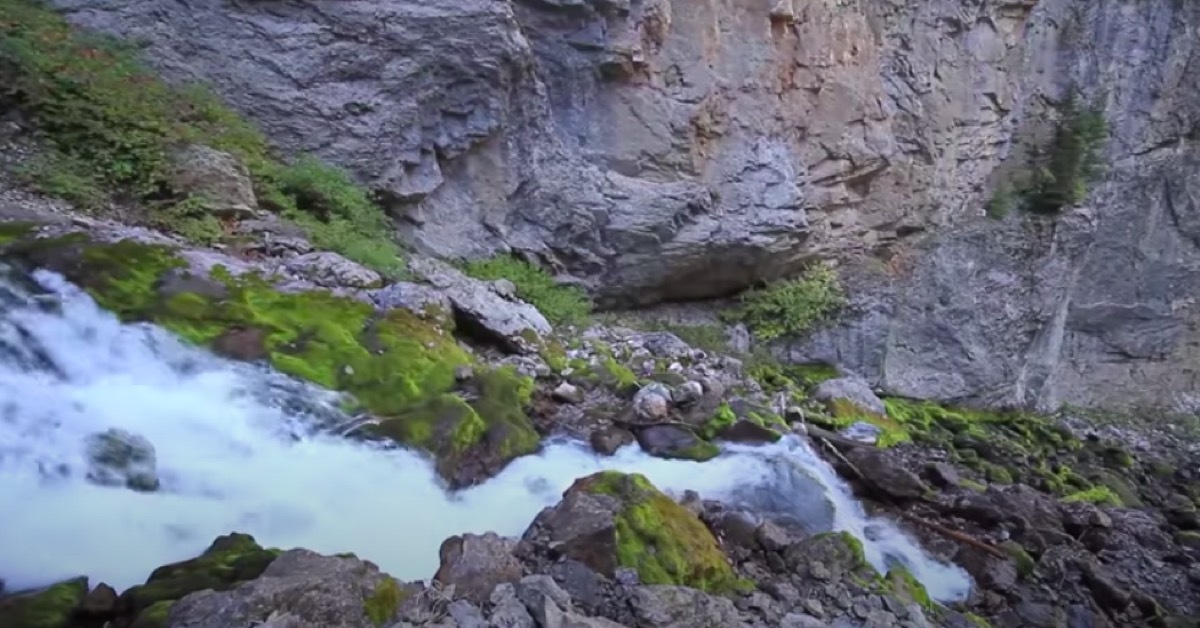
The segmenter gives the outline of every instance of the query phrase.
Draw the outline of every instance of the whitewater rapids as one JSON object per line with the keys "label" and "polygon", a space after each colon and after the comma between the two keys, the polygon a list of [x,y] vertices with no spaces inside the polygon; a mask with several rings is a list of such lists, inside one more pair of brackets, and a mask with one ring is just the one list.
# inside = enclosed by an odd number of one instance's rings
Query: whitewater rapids
{"label": "whitewater rapids", "polygon": [[[490,531],[516,537],[578,477],[606,469],[642,473],[660,488],[675,493],[691,488],[706,497],[796,518],[813,531],[846,530],[864,540],[867,560],[883,572],[896,561],[905,565],[939,602],[965,599],[971,584],[963,569],[934,560],[889,521],[869,519],[831,468],[795,436],[768,447],[728,447],[720,457],[704,463],[652,459],[633,445],[601,458],[577,442],[549,441],[541,454],[518,459],[487,483],[451,495],[444,491],[428,461],[416,453],[347,441],[332,432],[350,419],[338,411],[338,396],[259,366],[229,361],[189,346],[155,326],[122,324],[58,275],[39,271],[33,277],[53,298],[35,294],[0,268],[0,549],[0,576],[11,590],[37,586],[82,574],[120,590],[143,581],[156,566],[198,555],[217,535],[237,531],[252,534],[264,547],[303,547],[322,553],[353,552],[404,580],[427,579],[436,571],[441,540],[457,533]],[[150,494],[86,482],[85,438],[114,427],[148,438],[156,450],[161,490]]]}

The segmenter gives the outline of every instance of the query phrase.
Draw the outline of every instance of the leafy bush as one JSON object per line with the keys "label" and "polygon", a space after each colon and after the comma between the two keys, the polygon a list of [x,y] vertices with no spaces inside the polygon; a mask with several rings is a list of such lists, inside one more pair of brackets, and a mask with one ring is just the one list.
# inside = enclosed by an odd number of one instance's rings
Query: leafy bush
{"label": "leafy bush", "polygon": [[400,268],[399,249],[390,237],[390,226],[382,212],[346,174],[307,157],[288,167],[272,158],[265,136],[201,85],[169,86],[141,64],[133,48],[113,39],[75,31],[59,15],[36,0],[0,0],[0,99],[10,100],[34,120],[50,152],[24,171],[26,180],[46,193],[77,203],[81,209],[99,209],[108,195],[116,192],[165,210],[149,221],[184,234],[203,234],[204,240],[214,236],[216,223],[188,199],[169,198],[165,184],[169,167],[168,154],[175,147],[198,142],[233,155],[248,166],[258,197],[307,229],[315,244],[387,272]]}
{"label": "leafy bush", "polygon": [[752,290],[743,294],[741,306],[729,312],[728,317],[745,323],[759,340],[768,341],[784,336],[799,336],[808,333],[818,325],[830,319],[847,301],[835,271],[823,264],[811,268],[800,277],[778,282],[765,288]]}
{"label": "leafy bush", "polygon": [[1107,125],[1101,108],[1097,105],[1081,108],[1076,95],[1071,94],[1060,108],[1061,118],[1056,128],[1053,142],[1043,154],[1034,156],[1034,167],[1014,180],[1000,184],[986,206],[987,215],[994,218],[1003,218],[1012,208],[1020,206],[1037,213],[1054,214],[1063,208],[1084,201],[1088,192],[1088,185],[1102,173],[1104,168],[1100,152],[1107,137]]}
{"label": "leafy bush", "polygon": [[1029,197],[1029,209],[1041,213],[1055,213],[1063,207],[1081,202],[1086,198],[1088,184],[1102,173],[1104,165],[1099,154],[1107,137],[1107,125],[1103,116],[1103,110],[1097,105],[1081,108],[1073,93],[1061,107],[1062,118],[1057,128],[1047,163],[1034,171]]}
{"label": "leafy bush", "polygon": [[469,276],[483,280],[507,279],[513,283],[519,297],[533,305],[554,325],[581,325],[586,323],[592,310],[592,304],[584,291],[577,287],[558,284],[546,271],[523,260],[510,256],[497,256],[489,259],[470,261],[463,264],[463,271]]}

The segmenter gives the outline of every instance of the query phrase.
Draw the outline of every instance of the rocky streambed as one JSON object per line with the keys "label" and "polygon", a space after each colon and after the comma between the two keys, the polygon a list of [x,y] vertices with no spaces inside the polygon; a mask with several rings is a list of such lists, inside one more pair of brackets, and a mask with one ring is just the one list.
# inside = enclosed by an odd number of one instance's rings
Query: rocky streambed
{"label": "rocky streambed", "polygon": [[[4,223],[0,245],[9,265],[55,270],[125,321],[151,321],[222,356],[279,371],[353,396],[353,422],[336,427],[348,437],[425,451],[448,489],[474,486],[541,448],[547,436],[587,440],[600,456],[632,444],[665,459],[705,461],[721,455],[724,447],[804,437],[850,481],[870,509],[910,530],[933,556],[959,564],[975,583],[966,599],[936,601],[903,565],[874,562],[862,546],[880,531],[869,526],[853,534],[817,530],[794,516],[659,490],[643,475],[604,471],[579,478],[518,537],[466,533],[445,540],[429,582],[393,578],[362,557],[268,548],[232,529],[197,558],[156,568],[143,583],[123,591],[78,578],[33,591],[6,591],[0,605],[0,626],[31,626],[846,626],[1195,626],[1200,610],[1200,487],[1194,441],[1157,421],[1101,427],[1091,418],[970,410],[899,398],[881,399],[862,381],[828,367],[788,367],[728,348],[699,349],[667,331],[646,332],[617,325],[557,330],[501,282],[479,282],[438,261],[417,260],[411,280],[386,283],[334,254],[266,249],[236,254],[187,247],[165,236],[102,221],[44,214]],[[94,481],[142,491],[162,490],[146,447],[111,434],[98,440]]]}

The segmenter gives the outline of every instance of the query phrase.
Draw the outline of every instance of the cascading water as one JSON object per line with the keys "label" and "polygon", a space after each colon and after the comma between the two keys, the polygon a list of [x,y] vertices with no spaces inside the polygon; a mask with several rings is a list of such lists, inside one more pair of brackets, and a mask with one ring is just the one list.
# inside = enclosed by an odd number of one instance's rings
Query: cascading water
{"label": "cascading water", "polygon": [[[605,468],[641,473],[665,491],[695,490],[703,496],[791,517],[812,530],[846,530],[863,539],[868,561],[883,571],[894,562],[904,563],[940,602],[964,598],[971,584],[963,570],[934,561],[892,523],[869,519],[833,470],[795,436],[765,447],[728,447],[722,456],[704,463],[652,459],[630,445],[611,457],[597,457],[577,442],[550,441],[540,455],[520,458],[487,483],[455,494],[446,494],[426,459],[412,452],[349,441],[335,434],[350,419],[338,410],[338,396],[262,367],[228,361],[187,345],[155,326],[122,324],[60,276],[39,271],[32,276],[49,298],[0,265],[0,522],[0,576],[16,589],[83,574],[120,589],[141,582],[158,565],[194,556],[216,536],[237,530],[255,535],[265,546],[304,547],[323,553],[356,552],[401,579],[427,579],[436,571],[440,541],[454,533],[491,531],[518,536],[542,508],[554,504],[574,479]],[[148,440],[156,453],[158,491],[142,492],[88,481],[88,441],[115,428]]]}

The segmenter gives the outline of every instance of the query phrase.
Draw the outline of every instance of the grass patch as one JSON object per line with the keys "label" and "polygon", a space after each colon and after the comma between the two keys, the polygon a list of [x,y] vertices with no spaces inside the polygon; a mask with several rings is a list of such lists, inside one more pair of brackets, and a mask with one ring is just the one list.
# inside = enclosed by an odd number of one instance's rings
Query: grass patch
{"label": "grass patch", "polygon": [[219,226],[211,216],[197,213],[198,204],[167,187],[173,149],[200,143],[234,155],[249,169],[259,201],[304,226],[314,243],[393,276],[403,267],[385,214],[346,173],[305,157],[288,166],[273,157],[263,134],[201,85],[172,86],[160,80],[138,60],[135,48],[117,40],[74,29],[60,16],[37,0],[0,0],[0,98],[26,112],[35,122],[47,151],[22,171],[25,181],[46,194],[60,197],[85,210],[98,210],[115,198],[150,204],[150,222],[203,242],[220,236]]}
{"label": "grass patch", "polygon": [[831,318],[847,301],[838,277],[834,270],[826,265],[822,264],[811,268],[797,278],[781,281],[764,288],[750,290],[742,295],[740,306],[725,314],[727,318],[745,323],[760,341],[769,341],[785,336],[803,336]]}
{"label": "grass patch", "polygon": [[592,303],[582,289],[557,283],[552,276],[543,269],[530,263],[512,256],[502,255],[487,259],[469,261],[461,265],[463,272],[474,278],[487,281],[506,279],[512,282],[519,297],[534,306],[555,326],[568,325],[583,325],[588,322],[592,309]]}

